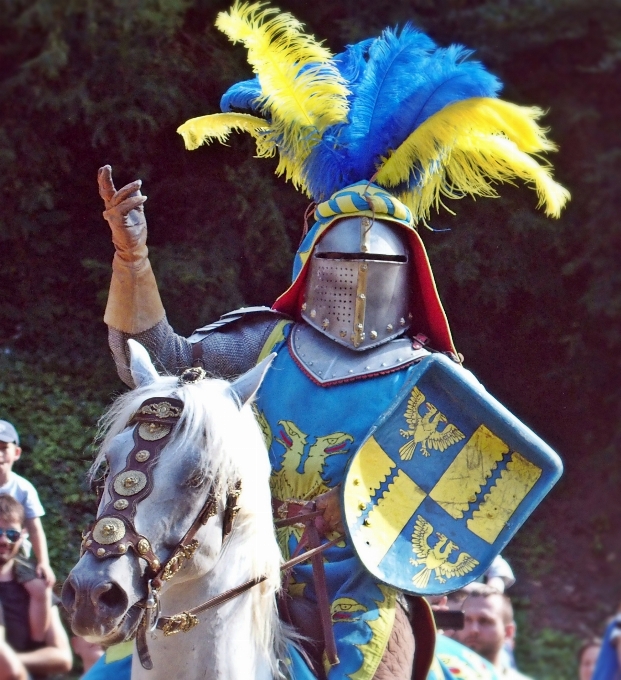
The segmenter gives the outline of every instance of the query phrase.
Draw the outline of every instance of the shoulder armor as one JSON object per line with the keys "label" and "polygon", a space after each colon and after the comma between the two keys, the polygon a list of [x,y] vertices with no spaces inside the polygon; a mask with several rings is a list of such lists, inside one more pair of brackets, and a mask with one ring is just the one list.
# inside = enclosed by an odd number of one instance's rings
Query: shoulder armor
{"label": "shoulder armor", "polygon": [[291,319],[288,315],[266,306],[252,306],[238,309],[228,312],[222,315],[219,320],[198,329],[187,339],[191,343],[196,343],[205,338],[208,334],[224,327],[243,318],[249,319],[262,315],[271,316],[273,320],[282,319]]}

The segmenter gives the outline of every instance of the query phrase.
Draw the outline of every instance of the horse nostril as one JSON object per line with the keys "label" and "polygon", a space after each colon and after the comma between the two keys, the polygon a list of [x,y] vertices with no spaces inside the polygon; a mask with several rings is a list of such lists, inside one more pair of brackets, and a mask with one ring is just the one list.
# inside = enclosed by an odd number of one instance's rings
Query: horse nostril
{"label": "horse nostril", "polygon": [[103,606],[113,612],[123,612],[127,607],[128,603],[127,596],[121,588],[112,582],[106,582],[94,588],[91,595],[91,599],[95,607]]}
{"label": "horse nostril", "polygon": [[72,612],[75,608],[76,594],[76,590],[74,586],[71,581],[72,577],[70,576],[64,583],[62,588],[61,595],[61,599],[63,606],[68,612]]}

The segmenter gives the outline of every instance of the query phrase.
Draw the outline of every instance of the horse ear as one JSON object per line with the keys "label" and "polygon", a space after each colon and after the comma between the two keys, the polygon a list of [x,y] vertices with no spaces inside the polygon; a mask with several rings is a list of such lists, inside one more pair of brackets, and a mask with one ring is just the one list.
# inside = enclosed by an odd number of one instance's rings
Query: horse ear
{"label": "horse ear", "polygon": [[239,402],[240,408],[248,402],[256,393],[269,367],[276,356],[276,353],[271,353],[262,361],[230,384],[230,389],[233,394],[235,399]]}
{"label": "horse ear", "polygon": [[149,384],[155,381],[159,376],[153,365],[146,349],[141,344],[134,340],[128,339],[128,344],[130,352],[130,369],[133,380],[137,387],[141,387]]}

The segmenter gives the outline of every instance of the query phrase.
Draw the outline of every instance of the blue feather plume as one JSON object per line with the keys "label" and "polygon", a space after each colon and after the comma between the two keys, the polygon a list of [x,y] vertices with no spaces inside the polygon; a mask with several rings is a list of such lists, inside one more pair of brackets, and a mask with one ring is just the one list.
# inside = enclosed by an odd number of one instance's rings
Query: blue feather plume
{"label": "blue feather plume", "polygon": [[251,111],[257,114],[260,110],[260,102],[262,95],[261,87],[257,76],[255,78],[237,83],[231,86],[221,97],[220,106],[222,112],[231,112],[232,110],[243,111]]}

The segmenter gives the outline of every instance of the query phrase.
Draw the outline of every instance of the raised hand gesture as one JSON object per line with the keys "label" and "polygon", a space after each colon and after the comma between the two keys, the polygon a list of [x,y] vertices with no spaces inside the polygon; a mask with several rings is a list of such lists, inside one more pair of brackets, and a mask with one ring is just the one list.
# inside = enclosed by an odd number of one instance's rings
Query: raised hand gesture
{"label": "raised hand gesture", "polygon": [[141,194],[140,189],[142,182],[137,180],[128,184],[117,191],[112,180],[111,166],[105,164],[98,172],[99,193],[104,201],[105,209],[103,216],[109,224],[112,231],[112,239],[119,257],[129,263],[138,261],[146,257],[146,249],[147,227],[143,205],[147,198]]}

